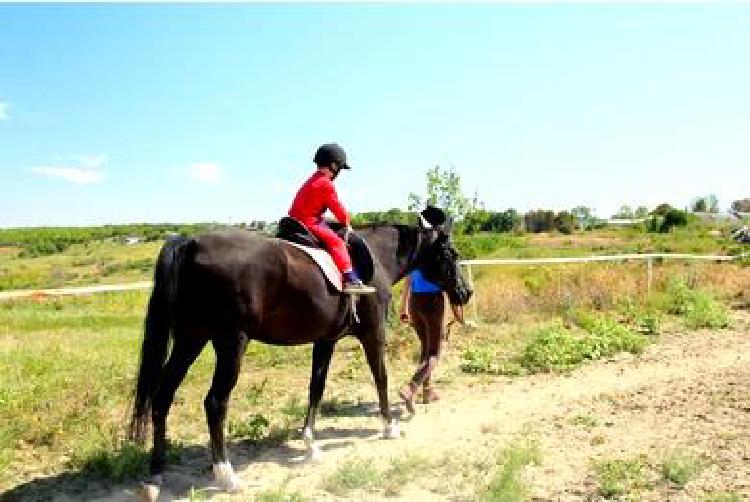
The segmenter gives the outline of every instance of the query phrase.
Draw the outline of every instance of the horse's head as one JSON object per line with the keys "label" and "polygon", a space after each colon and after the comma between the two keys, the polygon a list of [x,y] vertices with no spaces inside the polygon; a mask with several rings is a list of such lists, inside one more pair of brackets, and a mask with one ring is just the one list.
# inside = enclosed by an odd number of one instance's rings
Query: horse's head
{"label": "horse's head", "polygon": [[447,221],[446,223],[428,230],[431,241],[423,253],[421,262],[419,266],[426,278],[442,288],[448,295],[450,302],[454,305],[465,305],[469,300],[473,291],[461,272],[458,253],[450,237],[451,227],[451,222]]}

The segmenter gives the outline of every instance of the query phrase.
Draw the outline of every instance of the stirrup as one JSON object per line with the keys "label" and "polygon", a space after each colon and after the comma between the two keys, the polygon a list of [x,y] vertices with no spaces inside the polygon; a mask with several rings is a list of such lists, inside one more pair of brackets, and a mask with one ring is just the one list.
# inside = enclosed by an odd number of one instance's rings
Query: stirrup
{"label": "stirrup", "polygon": [[361,282],[348,282],[343,284],[343,292],[347,294],[371,294],[376,292],[376,288],[366,285]]}

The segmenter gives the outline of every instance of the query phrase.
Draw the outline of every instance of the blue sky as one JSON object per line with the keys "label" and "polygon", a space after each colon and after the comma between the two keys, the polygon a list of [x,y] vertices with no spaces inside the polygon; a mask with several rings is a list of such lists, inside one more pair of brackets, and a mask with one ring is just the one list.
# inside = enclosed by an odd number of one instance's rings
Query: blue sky
{"label": "blue sky", "polygon": [[724,209],[733,199],[750,196],[750,5],[309,5],[254,5],[0,5],[0,226],[69,225],[150,221],[241,221],[276,218],[286,212],[297,187],[311,171],[313,150],[322,142],[337,141],[347,149],[353,169],[337,181],[342,199],[352,212],[407,206],[407,193],[423,191],[425,171],[437,164],[456,167],[467,195],[476,193],[489,209],[563,209],[586,204],[605,217],[624,204],[650,206],[665,201],[684,207],[695,195],[717,194]]}

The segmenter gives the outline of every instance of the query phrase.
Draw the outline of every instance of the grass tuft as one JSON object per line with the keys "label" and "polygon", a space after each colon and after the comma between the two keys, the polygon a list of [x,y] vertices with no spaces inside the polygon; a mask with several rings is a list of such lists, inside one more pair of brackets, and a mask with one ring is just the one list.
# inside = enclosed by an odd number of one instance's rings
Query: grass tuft
{"label": "grass tuft", "polygon": [[351,490],[362,489],[368,489],[380,486],[383,481],[382,474],[369,461],[362,459],[355,459],[346,462],[342,465],[331,475],[325,480],[324,485],[325,490],[336,495],[342,496]]}
{"label": "grass tuft", "polygon": [[644,463],[638,459],[632,460],[619,459],[615,460],[604,461],[595,465],[599,483],[598,490],[601,495],[606,498],[611,498],[628,495],[637,490],[646,487],[645,470]]}
{"label": "grass tuft", "polygon": [[680,451],[672,451],[662,460],[661,469],[662,475],[665,480],[669,481],[682,488],[697,474],[702,470],[703,466],[701,460],[688,453]]}
{"label": "grass tuft", "polygon": [[266,490],[257,494],[253,498],[254,502],[303,502],[309,500],[297,491],[289,491],[283,487],[281,488]]}
{"label": "grass tuft", "polygon": [[479,494],[479,500],[490,502],[510,502],[526,500],[528,490],[520,476],[522,469],[530,464],[539,464],[541,455],[538,444],[532,440],[524,443],[511,446],[503,452],[498,460],[499,466],[487,485]]}

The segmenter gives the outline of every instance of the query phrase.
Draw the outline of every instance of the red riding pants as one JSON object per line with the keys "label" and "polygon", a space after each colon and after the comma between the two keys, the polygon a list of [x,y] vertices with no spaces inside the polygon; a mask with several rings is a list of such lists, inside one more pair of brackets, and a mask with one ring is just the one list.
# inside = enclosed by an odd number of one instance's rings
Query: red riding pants
{"label": "red riding pants", "polygon": [[343,240],[323,221],[303,221],[302,223],[319,239],[324,243],[339,271],[343,273],[352,269],[351,259],[348,252],[347,247]]}

